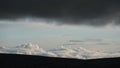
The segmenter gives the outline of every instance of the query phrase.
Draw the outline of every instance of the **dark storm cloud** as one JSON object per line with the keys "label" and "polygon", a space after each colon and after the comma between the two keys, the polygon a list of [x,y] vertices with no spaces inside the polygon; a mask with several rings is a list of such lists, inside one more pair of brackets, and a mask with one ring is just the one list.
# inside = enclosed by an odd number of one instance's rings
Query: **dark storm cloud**
{"label": "dark storm cloud", "polygon": [[12,20],[13,19],[22,18],[27,16],[31,16],[41,18],[50,19],[64,22],[65,23],[60,23],[60,22],[57,24],[79,24],[96,25],[105,25],[109,23],[113,20],[117,21],[114,23],[116,24],[120,24],[119,21],[120,23],[120,0],[0,0],[0,19],[8,19]]}

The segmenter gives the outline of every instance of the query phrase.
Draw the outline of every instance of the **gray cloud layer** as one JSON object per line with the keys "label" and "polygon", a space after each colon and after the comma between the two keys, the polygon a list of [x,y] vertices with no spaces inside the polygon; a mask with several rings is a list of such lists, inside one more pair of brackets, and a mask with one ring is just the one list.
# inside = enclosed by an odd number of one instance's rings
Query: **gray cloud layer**
{"label": "gray cloud layer", "polygon": [[64,23],[56,23],[59,24],[73,24],[78,25],[78,24],[95,25],[105,25],[113,22],[114,20],[114,24],[120,24],[119,22],[120,16],[120,1],[118,0],[1,0],[0,3],[0,19],[9,19],[11,20],[28,16],[31,16],[41,18],[50,19],[60,21]]}

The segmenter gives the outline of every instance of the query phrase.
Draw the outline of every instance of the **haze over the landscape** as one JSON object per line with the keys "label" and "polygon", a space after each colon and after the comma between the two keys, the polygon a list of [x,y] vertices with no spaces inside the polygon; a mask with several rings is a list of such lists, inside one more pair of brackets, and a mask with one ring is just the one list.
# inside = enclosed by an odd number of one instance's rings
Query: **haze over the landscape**
{"label": "haze over the landscape", "polygon": [[[1,21],[0,24],[1,24],[0,31],[0,52],[3,53],[9,53],[24,54],[39,55],[57,57],[73,58],[88,59],[96,58],[115,57],[119,57],[120,55],[120,41],[120,30],[119,32],[120,27],[119,26],[111,25],[112,24],[102,27],[94,27],[82,25],[61,25],[51,24],[47,24],[46,21],[29,21],[27,18],[27,20],[9,21]],[[27,43],[34,43],[32,44],[28,44],[27,46]],[[82,51],[81,48],[84,48]],[[61,46],[63,47],[61,50]],[[41,47],[42,48],[44,49],[41,50]],[[50,50],[53,49],[53,51]],[[37,46],[35,45],[38,44]],[[20,44],[20,49],[19,47]],[[25,48],[28,47],[27,49]],[[86,49],[85,51],[83,50]],[[55,48],[55,52],[54,50]],[[17,47],[19,48],[16,48]],[[40,50],[39,48],[40,47]],[[87,50],[89,51],[86,51]]]}
{"label": "haze over the landscape", "polygon": [[[113,0],[107,1],[109,0],[75,0],[44,0],[1,0],[0,3],[0,53],[15,53],[37,55],[41,55],[61,57],[81,58],[85,59],[90,58],[96,58],[103,57],[101,58],[110,57],[120,57],[120,1],[118,0]],[[28,44],[28,43],[32,43],[33,44]]]}

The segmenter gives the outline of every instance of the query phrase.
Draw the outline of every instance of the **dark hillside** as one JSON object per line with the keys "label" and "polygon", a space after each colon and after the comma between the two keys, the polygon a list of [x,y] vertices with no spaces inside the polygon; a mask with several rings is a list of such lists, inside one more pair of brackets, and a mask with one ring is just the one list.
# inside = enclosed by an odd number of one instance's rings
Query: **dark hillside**
{"label": "dark hillside", "polygon": [[29,68],[52,68],[52,67],[56,68],[60,67],[58,68],[107,68],[111,67],[116,68],[120,68],[120,58],[113,58],[99,59],[83,60],[78,59],[74,59],[58,58],[49,57],[37,56],[24,55],[10,54],[0,54],[0,68],[7,68],[5,67],[10,68],[15,68],[20,67],[20,68],[24,67]]}

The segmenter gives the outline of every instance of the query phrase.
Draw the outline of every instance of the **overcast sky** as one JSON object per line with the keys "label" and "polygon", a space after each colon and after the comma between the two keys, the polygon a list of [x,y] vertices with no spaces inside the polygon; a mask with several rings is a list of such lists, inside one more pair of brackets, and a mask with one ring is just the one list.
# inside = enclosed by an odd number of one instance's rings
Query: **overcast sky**
{"label": "overcast sky", "polygon": [[0,31],[0,43],[1,45],[10,46],[15,46],[24,43],[28,43],[30,42],[35,44],[39,44],[41,47],[49,49],[48,48],[60,47],[64,45],[67,46],[78,47],[80,46],[87,47],[95,49],[101,49],[108,48],[114,50],[118,49],[120,44],[119,42],[120,40],[120,27],[118,26],[109,25],[102,27],[95,27],[83,25],[63,25],[49,24],[45,22],[47,21],[32,21],[21,20],[17,21],[0,21],[0,26],[1,24]]}
{"label": "overcast sky", "polygon": [[120,25],[119,19],[120,21],[120,1],[118,0],[1,0],[0,3],[0,19],[4,19],[15,20],[19,18],[21,18],[29,16],[40,18],[43,18],[50,21],[52,20],[61,21],[59,22],[55,22],[58,24],[72,24],[76,25],[81,24],[90,25],[99,26],[108,24],[113,23],[118,25],[119,23]]}
{"label": "overcast sky", "polygon": [[[22,43],[26,43],[31,42],[39,44],[40,46],[45,48],[58,47],[62,45],[71,44],[71,45],[75,44],[87,45],[88,47],[88,43],[92,39],[94,39],[94,42],[91,42],[92,44],[89,43],[90,46],[91,45],[99,45],[101,46],[97,46],[98,50],[100,48],[111,47],[111,49],[113,48],[117,48],[119,47],[120,35],[120,1],[118,0],[0,0],[0,45],[10,46],[14,46]],[[101,39],[102,41],[102,47],[101,44],[95,44],[96,40],[99,40],[96,42],[100,42]],[[86,40],[90,40],[85,42],[80,42],[81,41],[85,41]],[[72,44],[69,40],[73,40]],[[79,44],[78,42],[77,42],[75,41],[79,41]],[[109,47],[108,45],[109,42]],[[104,47],[103,45],[104,43]]]}

